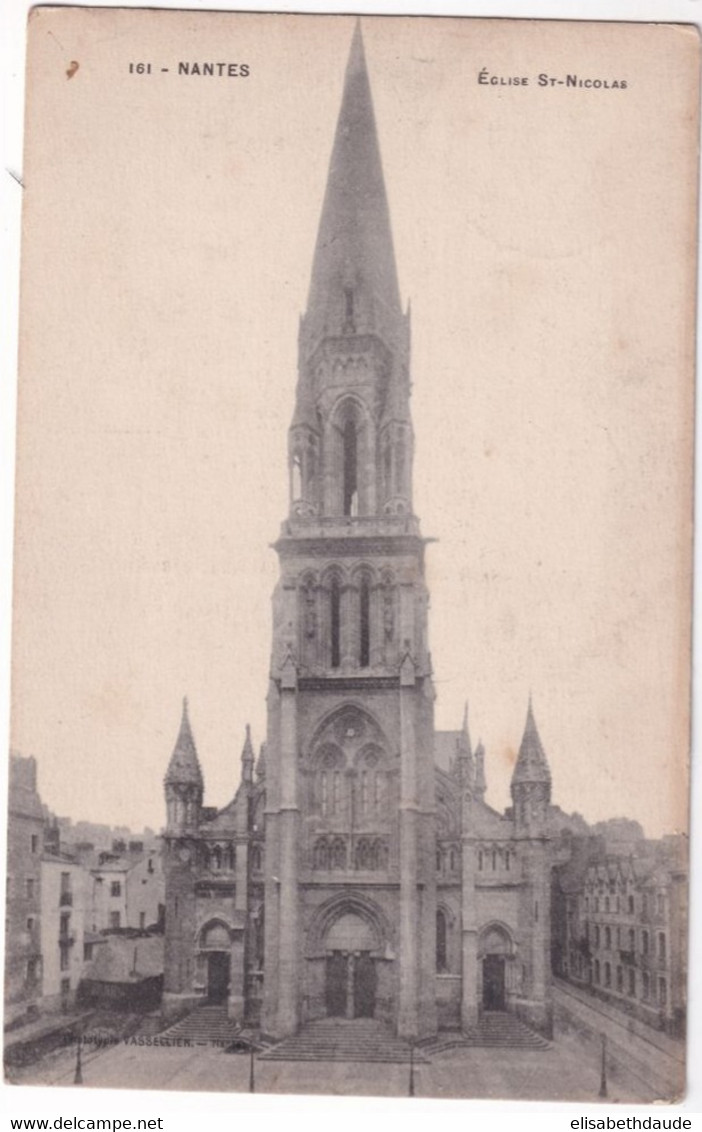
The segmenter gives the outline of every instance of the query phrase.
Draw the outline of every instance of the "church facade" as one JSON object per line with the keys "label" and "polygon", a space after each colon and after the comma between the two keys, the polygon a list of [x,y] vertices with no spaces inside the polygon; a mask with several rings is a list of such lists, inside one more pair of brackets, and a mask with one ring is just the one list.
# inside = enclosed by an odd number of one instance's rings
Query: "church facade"
{"label": "church facade", "polygon": [[377,1018],[405,1038],[427,1037],[443,1027],[470,1029],[483,1011],[511,1010],[541,1031],[550,1028],[550,773],[530,704],[511,787],[513,806],[501,814],[485,803],[484,749],[472,749],[467,720],[454,732],[436,732],[423,539],[412,501],[413,433],[410,411],[410,324],[401,304],[378,140],[360,29],[351,47],[313,263],[308,305],[300,327],[298,380],[289,439],[290,509],[276,544],[281,574],[275,591],[266,741],[257,759],[247,730],[240,786],[232,802],[220,811],[203,806],[203,778],[186,708],[165,780],[167,823],[165,830],[166,938],[163,1009],[174,1017],[206,1001],[227,1003],[229,1014],[280,1038],[323,1016]]}

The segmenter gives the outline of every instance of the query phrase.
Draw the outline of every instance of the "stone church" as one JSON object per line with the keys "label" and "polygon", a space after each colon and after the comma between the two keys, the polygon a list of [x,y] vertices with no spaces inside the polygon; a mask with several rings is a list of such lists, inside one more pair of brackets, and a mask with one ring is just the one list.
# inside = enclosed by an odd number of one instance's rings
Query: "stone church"
{"label": "stone church", "polygon": [[247,729],[239,791],[222,811],[203,806],[203,779],[186,707],[165,780],[166,945],[163,1012],[174,1017],[205,1001],[227,1003],[229,1014],[280,1038],[321,1017],[376,1018],[406,1039],[430,1036],[441,1027],[470,1029],[483,1011],[512,1011],[543,1032],[550,1028],[550,874],[548,825],[552,781],[530,703],[511,786],[513,806],[501,815],[485,802],[484,749],[472,747],[466,719],[458,731],[436,732],[423,540],[412,502],[413,431],[410,410],[410,323],[401,304],[377,134],[360,28],[351,47],[313,262],[308,302],[299,335],[299,373],[289,437],[290,508],[276,545],[281,574],[275,592],[266,740],[257,759]]}

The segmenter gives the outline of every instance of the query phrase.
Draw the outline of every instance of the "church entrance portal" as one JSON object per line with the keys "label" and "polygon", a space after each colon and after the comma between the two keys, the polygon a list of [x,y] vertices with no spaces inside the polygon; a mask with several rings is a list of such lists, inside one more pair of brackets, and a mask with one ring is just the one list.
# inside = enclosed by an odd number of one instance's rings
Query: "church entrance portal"
{"label": "church entrance portal", "polygon": [[230,953],[219,951],[211,951],[207,957],[208,972],[207,995],[209,1003],[221,1003],[227,1001],[230,975]]}
{"label": "church entrance portal", "polygon": [[505,959],[503,955],[488,954],[483,957],[483,1008],[487,1011],[504,1011],[506,1006],[505,995]]}
{"label": "church entrance portal", "polygon": [[368,952],[347,953],[340,951],[333,951],[327,955],[326,966],[326,1007],[328,1016],[351,1019],[356,1018],[373,1018],[375,1013],[377,978],[375,963]]}

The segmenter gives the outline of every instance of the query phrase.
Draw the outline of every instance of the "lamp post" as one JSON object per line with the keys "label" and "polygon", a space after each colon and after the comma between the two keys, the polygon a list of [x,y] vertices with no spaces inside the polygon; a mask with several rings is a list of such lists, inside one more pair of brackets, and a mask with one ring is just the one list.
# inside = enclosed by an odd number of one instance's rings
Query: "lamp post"
{"label": "lamp post", "polygon": [[74,1084],[78,1085],[83,1083],[82,1068],[82,1042],[80,1033],[77,1034],[76,1041],[76,1061],[74,1077]]}
{"label": "lamp post", "polygon": [[254,1066],[255,1050],[253,1042],[250,1042],[250,1054],[249,1077],[249,1093],[255,1093],[255,1070]]}
{"label": "lamp post", "polygon": [[411,1037],[410,1042],[410,1064],[409,1081],[408,1094],[410,1098],[415,1096],[414,1056],[415,1039]]}
{"label": "lamp post", "polygon": [[601,1035],[601,1073],[599,1093],[599,1097],[604,1099],[608,1097],[607,1078],[606,1055],[606,1035],[603,1031]]}

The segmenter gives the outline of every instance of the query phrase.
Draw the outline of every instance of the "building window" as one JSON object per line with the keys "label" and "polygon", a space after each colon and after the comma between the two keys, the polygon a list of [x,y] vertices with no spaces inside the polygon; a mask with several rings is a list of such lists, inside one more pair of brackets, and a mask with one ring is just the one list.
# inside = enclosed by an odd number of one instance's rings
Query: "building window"
{"label": "building window", "polygon": [[647,930],[643,930],[641,937],[642,953],[646,956],[649,952],[649,934]]}
{"label": "building window", "polygon": [[119,911],[110,912],[110,928],[120,928],[121,920],[121,916]]}
{"label": "building window", "polygon": [[451,848],[449,856],[449,868],[451,872],[456,872],[456,851]]}
{"label": "building window", "polygon": [[340,613],[341,597],[339,581],[336,576],[331,581],[330,602],[331,654],[331,668],[338,668],[340,665],[341,656],[340,649]]}
{"label": "building window", "polygon": [[657,911],[658,915],[664,915],[664,898],[662,894],[657,894]]}
{"label": "building window", "polygon": [[32,854],[36,854],[38,847],[38,834],[31,834],[31,850]]}
{"label": "building window", "polygon": [[484,867],[484,855],[482,849],[478,853],[478,867],[479,871],[482,871]]}
{"label": "building window", "polygon": [[604,906],[605,912],[609,912],[610,910],[610,902],[609,897],[605,897]]}
{"label": "building window", "polygon": [[658,997],[660,1006],[664,1008],[667,1004],[667,983],[665,978],[661,977],[658,981]]}
{"label": "building window", "polygon": [[611,986],[611,967],[608,962],[604,964],[604,984],[607,989]]}
{"label": "building window", "polygon": [[617,990],[619,993],[623,993],[624,980],[623,979],[623,968],[618,965],[616,973],[616,980]]}
{"label": "building window", "polygon": [[110,893],[112,897],[117,897],[121,896],[121,882],[117,881],[112,881],[110,888]]}
{"label": "building window", "polygon": [[666,958],[666,939],[665,934],[661,932],[658,935],[658,957],[661,962],[665,962]]}
{"label": "building window", "polygon": [[26,979],[28,983],[32,984],[36,983],[38,979],[39,961],[37,958],[32,958],[27,961],[26,974]]}
{"label": "building window", "polygon": [[447,927],[445,914],[442,910],[438,910],[436,914],[436,970],[442,972],[447,970]]}
{"label": "building window", "polygon": [[635,910],[635,904],[633,895],[629,895],[628,900],[628,913],[633,915]]}
{"label": "building window", "polygon": [[60,947],[60,970],[65,971],[69,970],[70,962],[70,951],[69,947],[64,945]]}
{"label": "building window", "polygon": [[599,985],[600,981],[600,964],[599,960],[595,960],[594,967],[594,982]]}
{"label": "building window", "polygon": [[496,850],[492,849],[492,870],[495,871],[497,866],[497,854]]}
{"label": "building window", "polygon": [[62,913],[60,917],[60,937],[65,938],[69,936],[70,932],[70,913]]}
{"label": "building window", "polygon": [[599,912],[599,898],[595,896],[594,901],[594,912],[597,913]]}
{"label": "building window", "polygon": [[629,945],[629,950],[633,952],[636,946],[636,936],[635,929],[631,928],[628,933]]}
{"label": "building window", "polygon": [[28,917],[26,923],[27,932],[31,932],[34,928],[34,917]]}
{"label": "building window", "polygon": [[600,927],[596,924],[594,927],[594,944],[595,948],[600,948]]}
{"label": "building window", "polygon": [[153,858],[149,858],[147,866],[147,871],[151,874],[155,873],[154,872],[154,863]]}
{"label": "building window", "polygon": [[606,950],[611,950],[611,930],[609,926],[605,926],[605,941],[604,945]]}
{"label": "building window", "polygon": [[440,849],[437,849],[436,854],[436,869],[439,874],[442,870],[442,854]]}
{"label": "building window", "polygon": [[511,852],[508,848],[505,853],[505,869],[510,872],[511,869]]}
{"label": "building window", "polygon": [[364,577],[361,582],[360,593],[360,667],[368,667],[370,660],[370,588],[368,579]]}
{"label": "building window", "polygon": [[642,997],[644,1001],[648,1001],[650,994],[650,977],[648,972],[643,972],[642,977]]}
{"label": "building window", "polygon": [[28,899],[33,899],[35,892],[35,884],[34,879],[28,878],[26,881],[26,895]]}
{"label": "building window", "polygon": [[343,434],[343,515],[352,517],[358,515],[358,450],[356,426],[354,421],[350,415],[345,424]]}
{"label": "building window", "polygon": [[636,973],[634,968],[628,968],[628,993],[630,997],[635,997],[636,991]]}

